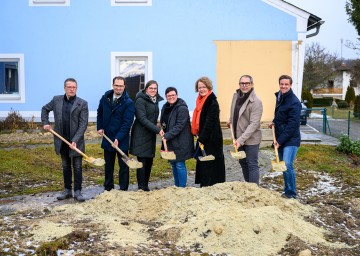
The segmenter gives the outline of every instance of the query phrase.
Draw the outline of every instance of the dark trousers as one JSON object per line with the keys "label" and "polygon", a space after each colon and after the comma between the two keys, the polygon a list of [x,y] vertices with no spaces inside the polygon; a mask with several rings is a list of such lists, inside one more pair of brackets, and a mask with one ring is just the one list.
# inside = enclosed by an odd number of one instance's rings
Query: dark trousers
{"label": "dark trousers", "polygon": [[70,149],[69,146],[63,144],[61,148],[60,153],[62,161],[63,176],[64,180],[64,185],[65,189],[72,189],[72,173],[74,173],[74,191],[83,189],[82,188],[82,156],[73,157],[69,157],[69,153]]}
{"label": "dark trousers", "polygon": [[255,145],[244,145],[238,149],[240,150],[244,150],[246,154],[246,158],[242,159],[239,160],[243,173],[244,178],[246,182],[248,182],[255,183],[259,185],[259,178],[260,174],[259,173],[258,156],[259,148],[259,144]]}
{"label": "dark trousers", "polygon": [[[105,177],[104,186],[105,190],[109,191],[114,188],[114,168],[116,157],[117,155],[119,167],[119,182],[120,190],[128,190],[129,184],[129,168],[126,164],[122,159],[120,153],[119,153],[115,151],[110,151],[104,150],[105,168]],[[128,151],[122,151],[127,155],[128,155]]]}
{"label": "dark trousers", "polygon": [[138,162],[142,162],[143,166],[142,168],[137,169],[136,174],[138,183],[138,187],[139,189],[143,189],[148,188],[149,179],[150,179],[151,170],[153,163],[153,158],[137,157]]}

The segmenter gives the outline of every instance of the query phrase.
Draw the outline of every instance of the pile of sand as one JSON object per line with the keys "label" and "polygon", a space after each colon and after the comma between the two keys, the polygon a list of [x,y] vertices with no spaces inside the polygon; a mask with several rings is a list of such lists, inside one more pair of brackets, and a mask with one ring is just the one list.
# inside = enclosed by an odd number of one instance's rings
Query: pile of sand
{"label": "pile of sand", "polygon": [[[166,233],[168,238],[180,246],[189,248],[197,243],[205,253],[227,253],[233,255],[263,255],[276,254],[286,243],[286,239],[290,233],[310,244],[323,243],[329,245],[323,238],[323,230],[305,221],[303,217],[311,214],[313,209],[294,200],[282,199],[280,194],[266,189],[260,188],[254,184],[239,182],[227,182],[210,187],[200,188],[189,187],[184,189],[174,187],[148,192],[126,192],[115,190],[103,193],[94,199],[80,204],[65,205],[54,208],[48,219],[38,223],[33,230],[34,237],[39,241],[45,241],[51,238],[64,236],[64,231],[58,227],[63,224],[67,231],[76,229],[76,223],[83,222],[94,223],[102,226],[104,231],[104,238],[110,244],[125,246],[136,246],[154,243],[149,234],[149,224],[153,224],[153,231]],[[60,219],[72,220],[66,223],[57,223],[55,228],[49,229],[51,220],[55,221]],[[56,218],[56,216],[66,216],[66,218]],[[73,223],[71,229],[68,223]]]}

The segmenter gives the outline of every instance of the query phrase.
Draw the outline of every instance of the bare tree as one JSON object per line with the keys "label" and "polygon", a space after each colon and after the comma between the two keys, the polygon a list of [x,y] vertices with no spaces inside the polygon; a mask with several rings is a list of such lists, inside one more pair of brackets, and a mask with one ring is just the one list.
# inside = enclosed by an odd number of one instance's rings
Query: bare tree
{"label": "bare tree", "polygon": [[329,80],[333,80],[336,72],[336,68],[342,63],[339,59],[336,54],[329,53],[325,48],[321,46],[317,43],[313,42],[312,44],[306,47],[305,56],[304,72],[303,81],[303,86],[309,90],[314,88],[320,85],[327,86]]}

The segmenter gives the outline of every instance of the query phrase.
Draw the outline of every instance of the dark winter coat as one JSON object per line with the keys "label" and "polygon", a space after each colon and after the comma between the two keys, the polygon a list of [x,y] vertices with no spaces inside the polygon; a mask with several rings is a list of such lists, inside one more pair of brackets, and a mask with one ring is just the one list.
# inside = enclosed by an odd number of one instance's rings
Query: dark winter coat
{"label": "dark winter coat", "polygon": [[[113,90],[109,90],[104,94],[100,100],[99,105],[97,111],[97,130],[103,129],[106,136],[110,138],[113,142],[116,138],[119,143],[119,148],[123,151],[128,151],[129,147],[130,134],[130,130],[134,119],[135,110],[133,101],[131,99],[125,90],[122,95],[117,102],[113,104]],[[101,147],[108,151],[116,151],[107,140],[103,137]]]}
{"label": "dark winter coat", "polygon": [[[193,157],[194,151],[194,141],[193,137],[191,133],[191,128],[189,112],[187,105],[184,100],[179,97],[177,101],[174,105],[168,117],[167,125],[167,129],[164,137],[166,140],[169,151],[174,151],[176,157],[176,161],[184,161]],[[165,109],[170,107],[169,102],[163,105],[161,112],[161,116],[163,116]]]}
{"label": "dark winter coat", "polygon": [[158,94],[155,104],[151,99],[146,93],[144,89],[143,91],[138,92],[136,96],[134,101],[135,105],[135,120],[131,130],[130,154],[140,157],[152,158],[155,156],[156,140],[156,135],[160,132],[161,128],[157,126],[157,122],[159,115],[159,108],[158,104],[163,98]]}
{"label": "dark winter coat", "polygon": [[275,93],[276,99],[275,116],[273,122],[275,125],[275,132],[277,141],[280,145],[280,147],[291,146],[295,146],[299,147],[301,142],[300,131],[300,122],[301,104],[299,100],[293,92],[291,88],[289,91],[281,96],[278,101],[278,95],[280,92]]}
{"label": "dark winter coat", "polygon": [[[85,152],[85,143],[84,134],[87,128],[89,115],[88,102],[76,96],[70,111],[70,142],[75,142],[77,148],[83,152]],[[54,97],[51,101],[42,107],[41,112],[41,117],[42,125],[49,125],[49,112],[53,111],[54,117],[54,131],[63,136],[63,122],[62,117],[63,111],[64,99],[65,95],[59,95]],[[61,139],[54,135],[54,140],[55,150],[57,154],[60,154],[61,145],[63,143]],[[69,157],[81,156],[74,150],[69,150]]]}
{"label": "dark winter coat", "polygon": [[[225,165],[223,151],[223,139],[219,116],[220,112],[219,105],[216,97],[214,93],[213,93],[208,96],[205,102],[202,109],[200,116],[199,132],[198,141],[204,144],[204,148],[207,155],[213,155],[216,159],[212,161],[197,161],[196,170],[195,183],[204,186],[209,186],[213,185],[217,183],[225,182]],[[201,157],[201,152],[197,151],[200,155]]]}

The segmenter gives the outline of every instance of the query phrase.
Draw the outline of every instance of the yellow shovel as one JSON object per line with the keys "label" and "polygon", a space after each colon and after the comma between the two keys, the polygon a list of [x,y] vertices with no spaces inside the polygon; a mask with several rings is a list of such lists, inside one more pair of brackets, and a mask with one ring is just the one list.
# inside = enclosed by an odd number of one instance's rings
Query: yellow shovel
{"label": "yellow shovel", "polygon": [[[238,151],[237,147],[234,145],[234,148],[235,152],[231,151],[230,152],[231,156],[235,159],[237,159],[237,160],[246,158],[246,154],[245,151]],[[230,125],[231,134],[233,142],[234,143],[235,141],[235,139],[231,123]]]}
{"label": "yellow shovel", "polygon": [[199,142],[199,146],[201,150],[203,156],[202,157],[200,156],[198,157],[199,161],[210,161],[215,160],[215,157],[212,155],[207,155],[204,149],[204,145],[203,144]]}
{"label": "yellow shovel", "polygon": [[[79,154],[83,156],[85,161],[96,166],[103,166],[105,163],[104,159],[98,158],[96,158],[90,157],[85,154],[80,150],[78,148],[74,148],[74,150],[78,152]],[[59,138],[68,145],[71,146],[71,143],[67,141],[67,140],[57,133],[52,129],[50,127],[50,132]]]}
{"label": "yellow shovel", "polygon": [[166,139],[162,138],[163,143],[164,147],[165,150],[161,150],[160,152],[161,156],[163,159],[172,160],[176,160],[176,156],[174,152],[172,151],[168,151]]}
{"label": "yellow shovel", "polygon": [[286,165],[284,161],[279,161],[278,150],[276,146],[275,145],[276,140],[275,133],[275,129],[273,124],[272,126],[272,130],[274,143],[275,155],[276,159],[275,161],[273,160],[271,161],[272,165],[272,169],[275,171],[282,172],[286,171],[287,169]]}
{"label": "yellow shovel", "polygon": [[103,133],[104,138],[110,143],[112,147],[113,147],[119,152],[122,157],[122,159],[127,166],[131,169],[135,169],[142,168],[143,166],[142,162],[138,162],[136,159],[130,158],[118,147]]}

